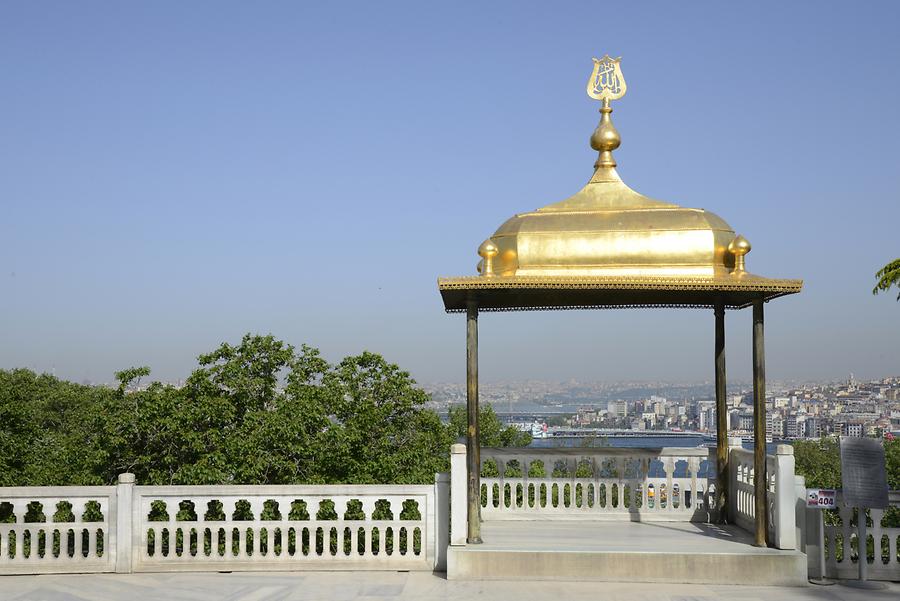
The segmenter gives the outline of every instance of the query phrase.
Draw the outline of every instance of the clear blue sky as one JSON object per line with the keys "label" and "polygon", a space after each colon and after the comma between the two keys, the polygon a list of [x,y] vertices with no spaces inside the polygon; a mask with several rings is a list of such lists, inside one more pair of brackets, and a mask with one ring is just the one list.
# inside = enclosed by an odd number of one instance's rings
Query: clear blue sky
{"label": "clear blue sky", "polygon": [[[589,178],[595,156],[586,143],[599,115],[584,91],[593,56],[620,55],[629,90],[613,115],[624,142],[616,154],[625,182],[647,195],[716,212],[753,243],[748,269],[767,276],[805,278],[803,294],[767,304],[767,359],[770,378],[869,377],[900,373],[900,307],[895,294],[871,296],[875,270],[900,254],[900,34],[900,3],[464,2],[19,2],[0,5],[0,367],[28,367],[73,379],[111,380],[114,370],[147,363],[162,380],[184,377],[198,355],[251,330],[318,347],[332,360],[367,349],[382,353],[424,382],[464,380],[464,319],[443,314],[436,277],[474,273],[477,245],[509,216],[568,197]],[[712,376],[713,315],[707,311],[641,311],[486,314],[481,321],[483,379],[541,378],[702,380]],[[728,366],[733,378],[749,377],[749,311],[728,314]]]}

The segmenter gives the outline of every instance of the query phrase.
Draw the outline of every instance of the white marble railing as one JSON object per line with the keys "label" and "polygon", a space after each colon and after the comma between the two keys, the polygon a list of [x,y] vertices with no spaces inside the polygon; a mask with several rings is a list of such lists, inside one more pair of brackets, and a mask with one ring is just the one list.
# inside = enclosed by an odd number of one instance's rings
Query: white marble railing
{"label": "white marble railing", "polygon": [[[814,520],[808,536],[812,541],[808,544],[811,557],[815,552],[817,528],[825,528],[821,540],[824,544],[821,560],[824,560],[824,574],[820,574],[822,569],[811,564],[811,574],[830,578],[855,579],[859,574],[859,558],[858,509],[844,506],[841,494],[839,490],[836,500],[838,525],[824,523],[825,510],[812,509]],[[867,577],[873,580],[900,581],[900,556],[897,551],[900,546],[900,527],[888,527],[885,522],[886,510],[876,509],[868,509],[867,514],[866,541]],[[891,491],[889,495],[890,505],[895,516],[900,512],[900,491]]]}
{"label": "white marble railing", "polygon": [[299,569],[332,570],[443,570],[448,532],[449,479],[445,473],[437,475],[435,485],[201,486],[135,486],[132,474],[123,474],[115,487],[56,487],[0,488],[0,519],[13,514],[15,523],[0,523],[0,574],[78,572],[290,570]]}
{"label": "white marble railing", "polygon": [[[779,549],[796,549],[796,498],[793,448],[789,445],[778,445],[775,455],[766,455],[767,523],[768,540]],[[729,446],[729,490],[730,514],[737,525],[751,533],[755,532],[755,484],[754,453],[739,446]]]}
{"label": "white marble railing", "polygon": [[573,449],[483,448],[481,452],[482,469],[481,488],[481,512],[484,520],[561,519],[616,519],[638,521],[706,521],[709,517],[709,485],[701,470],[705,473],[710,451],[705,448],[662,448],[658,449],[598,448]]}
{"label": "white marble railing", "polygon": [[0,488],[0,574],[32,573],[99,572],[115,571],[116,547],[116,487],[97,486],[93,487],[14,487]]}

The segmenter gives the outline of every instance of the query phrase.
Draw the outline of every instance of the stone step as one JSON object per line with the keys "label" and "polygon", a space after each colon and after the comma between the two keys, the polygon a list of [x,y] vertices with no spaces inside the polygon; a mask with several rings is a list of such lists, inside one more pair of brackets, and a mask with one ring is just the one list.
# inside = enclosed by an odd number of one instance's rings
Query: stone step
{"label": "stone step", "polygon": [[738,528],[686,523],[652,524],[642,523],[548,522],[487,522],[482,525],[483,545],[449,546],[447,558],[447,578],[453,580],[547,580],[709,584],[725,584],[802,586],[807,584],[807,556],[799,551],[754,547],[748,534]]}

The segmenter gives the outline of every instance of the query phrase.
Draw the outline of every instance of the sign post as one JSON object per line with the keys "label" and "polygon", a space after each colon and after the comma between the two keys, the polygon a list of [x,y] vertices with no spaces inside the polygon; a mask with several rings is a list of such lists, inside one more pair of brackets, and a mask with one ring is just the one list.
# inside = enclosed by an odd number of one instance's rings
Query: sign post
{"label": "sign post", "polygon": [[874,439],[842,436],[840,442],[843,495],[843,503],[849,507],[856,507],[858,511],[857,523],[858,527],[858,557],[859,579],[855,581],[844,581],[845,585],[867,589],[886,589],[885,583],[867,581],[868,558],[867,560],[866,508],[887,508],[889,504],[884,451],[881,441]]}
{"label": "sign post", "polygon": [[[826,570],[824,540],[824,516],[822,511],[817,511],[815,517],[817,525],[817,546],[818,548],[817,557],[819,568],[819,577],[809,579],[810,584],[825,585],[833,585],[834,582],[826,578]],[[808,488],[806,491],[807,509],[815,509],[819,510],[835,508],[837,494],[835,489],[814,489]]]}

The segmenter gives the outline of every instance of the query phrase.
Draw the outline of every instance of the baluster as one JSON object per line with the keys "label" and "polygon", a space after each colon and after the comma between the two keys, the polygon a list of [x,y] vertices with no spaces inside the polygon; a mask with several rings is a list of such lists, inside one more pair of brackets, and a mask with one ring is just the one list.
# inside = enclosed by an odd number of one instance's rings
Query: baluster
{"label": "baluster", "polygon": [[[40,526],[33,532],[32,549],[32,557],[34,561],[42,561],[40,554],[40,546],[41,534],[43,533],[46,538],[45,527]],[[46,544],[45,546],[45,552],[46,550]],[[45,555],[46,558],[46,552]]]}
{"label": "baluster", "polygon": [[24,559],[24,532],[18,529],[14,532],[15,548],[15,552],[14,559],[20,560]]}
{"label": "baluster", "polygon": [[87,560],[97,559],[97,544],[96,544],[98,528],[96,527],[92,527],[88,529],[88,553]]}
{"label": "baluster", "polygon": [[205,553],[201,549],[201,541],[205,541],[205,531],[208,527],[210,531],[210,553],[209,557],[211,560],[219,558],[218,553],[220,542],[220,538],[219,527],[213,522],[204,525],[202,532],[204,533],[202,538],[199,530],[198,533],[198,557],[202,552],[205,557]]}
{"label": "baluster", "polygon": [[641,511],[650,511],[649,502],[649,473],[651,464],[653,459],[648,457],[640,460],[641,497]]}
{"label": "baluster", "polygon": [[[374,525],[373,514],[374,514],[376,498],[372,497],[362,497],[363,511],[366,517],[365,544],[365,550],[364,557],[368,558],[373,557],[372,544],[373,546],[373,531]],[[379,528],[380,540],[380,545],[383,550],[384,538],[383,528]]]}
{"label": "baluster", "polygon": [[694,457],[689,461],[688,468],[690,470],[691,484],[691,497],[690,508],[688,508],[686,502],[687,498],[686,493],[682,490],[682,506],[685,510],[689,510],[693,511],[698,509],[698,501],[699,497],[698,492],[698,476],[699,467],[701,462],[700,458]]}
{"label": "baluster", "polygon": [[897,557],[898,551],[897,545],[898,535],[898,529],[893,529],[888,529],[888,538],[889,560],[887,567],[892,566],[896,567],[899,566]]}
{"label": "baluster", "polygon": [[666,457],[664,463],[664,467],[666,479],[666,501],[665,512],[671,512],[674,504],[673,478],[675,465],[674,457]]}
{"label": "baluster", "polygon": [[225,513],[226,511],[226,519],[224,525],[225,547],[225,559],[230,561],[234,559],[234,522],[231,521],[229,512],[226,505]]}
{"label": "baluster", "polygon": [[[22,546],[21,559],[26,562],[30,563],[35,561],[36,553],[36,537],[33,523],[27,523],[27,530],[22,530],[21,537],[21,542]],[[27,531],[30,542],[29,549],[29,553],[27,557],[25,557],[25,534]],[[80,549],[76,548],[76,552]]]}
{"label": "baluster", "polygon": [[594,483],[597,488],[595,493],[594,502],[596,505],[598,511],[605,513],[609,511],[609,490],[605,490],[604,496],[605,505],[600,505],[600,498],[601,486],[605,486],[604,479],[603,470],[606,459],[605,455],[600,455],[595,458],[594,471]]}
{"label": "baluster", "polygon": [[528,455],[523,455],[518,457],[521,472],[522,492],[522,506],[518,508],[521,511],[526,511],[529,509],[528,504],[528,495],[529,477],[530,463]]}
{"label": "baluster", "polygon": [[883,533],[881,525],[881,521],[884,513],[884,509],[871,509],[870,511],[873,524],[871,529],[869,531],[873,538],[874,554],[874,566],[882,565],[881,560],[882,539]]}
{"label": "baluster", "polygon": [[616,492],[617,500],[617,512],[627,512],[627,509],[624,505],[624,485],[627,468],[627,458],[616,458],[615,463],[618,483]]}
{"label": "baluster", "polygon": [[[598,491],[595,486],[597,475],[596,455],[591,455],[589,459],[590,474],[586,480],[583,495],[584,493],[583,501],[587,510],[591,512],[595,511],[598,500]],[[593,498],[593,506],[590,506],[589,499]],[[589,490],[592,494],[592,496],[588,496]]]}
{"label": "baluster", "polygon": [[358,551],[359,539],[358,535],[359,527],[359,523],[351,522],[348,527],[350,527],[350,557],[354,558],[359,556]]}
{"label": "baluster", "polygon": [[242,561],[246,561],[250,558],[249,551],[249,539],[247,535],[248,523],[247,521],[240,521],[235,523],[238,524],[238,536],[237,538],[239,551],[238,554],[238,559]]}
{"label": "baluster", "polygon": [[572,511],[584,511],[586,504],[585,490],[582,486],[581,494],[581,508],[578,507],[577,487],[579,482],[579,477],[577,476],[577,472],[580,460],[579,456],[572,459],[572,466],[570,480],[571,491],[570,504]]}
{"label": "baluster", "polygon": [[[254,519],[253,523],[254,533],[254,552],[252,557],[255,561],[259,561],[273,557],[273,532],[269,522],[262,520],[266,497],[257,497],[252,502]],[[262,550],[262,532],[264,528],[266,531],[266,553],[263,557]]]}
{"label": "baluster", "polygon": [[852,532],[851,523],[853,508],[841,508],[840,513],[842,520],[842,541],[844,549],[843,554],[843,560],[847,565],[851,565],[851,536]]}
{"label": "baluster", "polygon": [[505,490],[506,480],[505,476],[507,463],[506,460],[498,457],[495,460],[497,468],[498,474],[497,478],[499,483],[498,489],[499,497],[497,509],[500,511],[506,511],[505,500]]}
{"label": "baluster", "polygon": [[25,516],[27,512],[28,500],[17,500],[12,503],[16,519],[15,524],[21,526],[14,532],[15,548],[15,554],[14,559],[24,560],[24,530],[20,527],[25,525]]}
{"label": "baluster", "polygon": [[[104,557],[108,557],[111,550],[109,543],[109,531],[108,524],[104,523],[103,533],[102,537],[103,543],[103,549]],[[104,511],[104,516],[108,515]]]}

